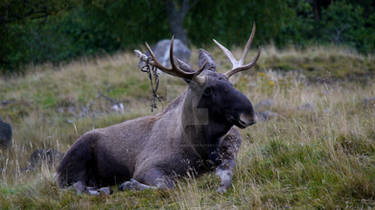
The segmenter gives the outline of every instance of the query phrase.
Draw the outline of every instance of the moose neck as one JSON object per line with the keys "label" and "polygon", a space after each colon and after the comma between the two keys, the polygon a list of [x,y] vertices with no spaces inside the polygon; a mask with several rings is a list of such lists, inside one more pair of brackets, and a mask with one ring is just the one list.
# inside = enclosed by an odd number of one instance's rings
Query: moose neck
{"label": "moose neck", "polygon": [[210,153],[210,147],[214,148],[217,143],[218,145],[219,139],[223,136],[229,131],[232,126],[231,124],[215,121],[210,115],[208,110],[203,108],[197,108],[198,101],[200,100],[200,96],[198,96],[189,88],[186,93],[184,101],[182,104],[182,118],[181,120],[184,133],[192,146],[200,153]]}

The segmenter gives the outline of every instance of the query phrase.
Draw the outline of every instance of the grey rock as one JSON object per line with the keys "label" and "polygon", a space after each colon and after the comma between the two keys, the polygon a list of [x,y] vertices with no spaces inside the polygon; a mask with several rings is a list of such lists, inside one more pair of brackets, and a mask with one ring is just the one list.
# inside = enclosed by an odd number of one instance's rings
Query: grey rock
{"label": "grey rock", "polygon": [[0,117],[0,147],[4,149],[9,147],[10,143],[11,145],[12,135],[12,127],[11,125],[7,123],[2,121]]}
{"label": "grey rock", "polygon": [[258,109],[265,109],[270,108],[274,104],[273,100],[269,99],[263,99],[261,100],[256,104],[254,108],[257,110]]}
{"label": "grey rock", "polygon": [[310,103],[306,103],[297,107],[298,110],[307,111],[313,111],[315,109],[314,105],[313,105]]}
{"label": "grey rock", "polygon": [[77,194],[88,193],[86,194],[93,195],[110,195],[114,192],[113,191],[110,187],[104,187],[97,189],[99,188],[94,187],[90,187],[83,185],[84,184],[80,181],[73,184],[73,188],[76,190]]}
{"label": "grey rock", "polygon": [[68,108],[68,112],[72,114],[72,115],[76,115],[76,110],[74,106],[69,106]]}
{"label": "grey rock", "polygon": [[85,186],[86,190],[97,190],[97,187],[86,186],[86,188]]}
{"label": "grey rock", "polygon": [[274,118],[278,118],[280,115],[277,113],[270,111],[266,110],[268,111],[260,112],[256,112],[256,117],[257,115],[258,120],[263,121],[269,120]]}
{"label": "grey rock", "polygon": [[375,97],[370,97],[372,98],[367,98],[363,99],[362,104],[365,106],[371,106],[371,105],[375,106]]}
{"label": "grey rock", "polygon": [[[158,41],[156,45],[152,47],[152,49],[156,57],[161,64],[167,67],[170,67],[170,62],[169,53],[171,41],[167,39],[163,39],[165,40]],[[174,56],[178,58],[186,63],[190,62],[191,51],[183,42],[178,39],[174,40],[173,52]],[[141,68],[146,65],[144,61],[140,61],[138,65]],[[145,54],[149,55],[148,52]]]}
{"label": "grey rock", "polygon": [[117,103],[119,104],[115,104],[110,108],[114,111],[120,113],[124,113],[124,105],[121,103]]}
{"label": "grey rock", "polygon": [[80,181],[77,182],[73,184],[73,188],[76,190],[77,194],[81,194],[83,193],[87,190],[84,184]]}
{"label": "grey rock", "polygon": [[38,166],[41,165],[42,162],[46,162],[48,166],[52,166],[58,161],[62,159],[63,155],[64,154],[60,152],[55,149],[37,149],[39,150],[35,150],[31,155],[29,159],[29,163],[30,165],[29,169],[33,169]]}
{"label": "grey rock", "polygon": [[74,124],[74,121],[72,119],[68,119],[64,122],[71,124]]}
{"label": "grey rock", "polygon": [[16,100],[12,99],[8,99],[10,100],[6,99],[1,101],[1,105],[8,105],[14,103],[15,103]]}
{"label": "grey rock", "polygon": [[[100,195],[100,192],[97,190],[87,190],[87,193],[90,195]],[[79,194],[79,193],[78,192],[78,194]]]}

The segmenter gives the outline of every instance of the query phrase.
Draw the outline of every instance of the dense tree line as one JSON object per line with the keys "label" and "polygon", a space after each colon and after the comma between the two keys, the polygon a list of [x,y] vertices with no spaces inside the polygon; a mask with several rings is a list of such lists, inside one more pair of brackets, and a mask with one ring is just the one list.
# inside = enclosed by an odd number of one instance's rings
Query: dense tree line
{"label": "dense tree line", "polygon": [[[330,44],[347,45],[354,48],[363,53],[373,53],[375,49],[375,1],[371,0],[356,1],[352,0],[233,0],[229,1],[193,0],[166,0],[162,1],[142,0],[52,0],[48,1],[38,0],[0,0],[0,73],[21,71],[23,65],[30,63],[39,63],[48,62],[57,63],[84,55],[88,56],[103,53],[112,53],[120,50],[133,48],[147,41],[151,43],[163,38],[171,38],[171,31],[178,33],[181,38],[186,34],[188,44],[199,46],[212,44],[212,37],[227,45],[243,44],[250,32],[252,23],[256,20],[257,26],[257,35],[254,41],[255,45],[273,43],[280,48],[290,44],[300,47],[318,44]],[[182,21],[185,33],[180,34],[178,27]]]}

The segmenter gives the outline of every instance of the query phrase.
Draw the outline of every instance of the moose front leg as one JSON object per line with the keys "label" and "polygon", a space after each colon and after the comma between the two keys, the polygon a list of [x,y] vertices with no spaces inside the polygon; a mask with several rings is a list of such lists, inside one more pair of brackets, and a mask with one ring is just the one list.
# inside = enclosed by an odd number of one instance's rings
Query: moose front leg
{"label": "moose front leg", "polygon": [[[224,162],[226,162],[226,164],[219,164],[221,165],[216,168],[216,173],[214,174],[220,178],[221,182],[221,183],[218,189],[217,188],[217,192],[222,193],[226,192],[228,187],[231,185],[233,175],[233,171],[234,165],[235,165],[234,160],[229,160]],[[233,164],[233,168],[232,166]]]}
{"label": "moose front leg", "polygon": [[147,185],[143,184],[132,178],[132,179],[129,180],[131,181],[127,181],[122,184],[119,186],[119,190],[123,191],[128,190],[138,190],[153,189],[157,189],[159,188],[155,186]]}
{"label": "moose front leg", "polygon": [[90,195],[97,195],[104,194],[109,195],[113,193],[112,189],[109,187],[101,187],[103,188],[92,187],[86,186],[82,181],[78,181],[72,185],[75,190],[76,190],[77,194],[87,193]]}
{"label": "moose front leg", "polygon": [[240,147],[241,143],[242,140],[239,132],[238,129],[233,127],[228,133],[222,140],[220,143],[219,148],[219,156],[221,160],[221,163],[217,166],[216,170],[216,174],[221,180],[221,182],[220,186],[217,190],[217,192],[223,193],[227,191],[227,189],[231,184],[232,179],[233,175],[233,171],[235,166],[236,157]]}
{"label": "moose front leg", "polygon": [[124,183],[119,186],[119,190],[123,191],[126,190],[135,190],[156,189],[160,189],[173,188],[174,186],[172,179],[165,175],[161,170],[153,168],[145,171],[147,172],[139,173],[136,175],[129,181],[124,182]]}

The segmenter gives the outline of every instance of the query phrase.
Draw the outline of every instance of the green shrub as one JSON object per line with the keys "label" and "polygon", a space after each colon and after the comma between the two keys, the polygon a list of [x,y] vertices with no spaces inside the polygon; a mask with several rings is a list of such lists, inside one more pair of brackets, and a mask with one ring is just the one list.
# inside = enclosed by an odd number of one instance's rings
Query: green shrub
{"label": "green shrub", "polygon": [[[165,1],[132,0],[108,0],[102,1],[89,0],[81,2],[70,1],[67,6],[55,6],[51,3],[47,5],[51,14],[44,18],[28,17],[2,25],[0,16],[0,43],[0,73],[22,71],[24,65],[31,63],[37,64],[47,62],[57,63],[72,59],[78,56],[89,56],[131,49],[137,47],[146,41],[152,44],[161,39],[171,37],[165,6]],[[351,1],[339,0],[330,2],[320,8],[320,15],[316,15],[315,1],[282,0],[256,0],[252,1],[235,0],[231,1],[200,1],[186,15],[184,25],[191,43],[197,46],[212,45],[212,37],[227,46],[236,45],[243,46],[249,35],[253,22],[257,23],[257,31],[253,46],[265,45],[272,42],[278,47],[294,45],[299,48],[317,44],[322,45],[347,45],[356,49],[363,53],[373,53],[375,48],[375,8],[371,1]],[[7,7],[0,3],[0,13]],[[26,9],[19,8],[24,16]]]}

